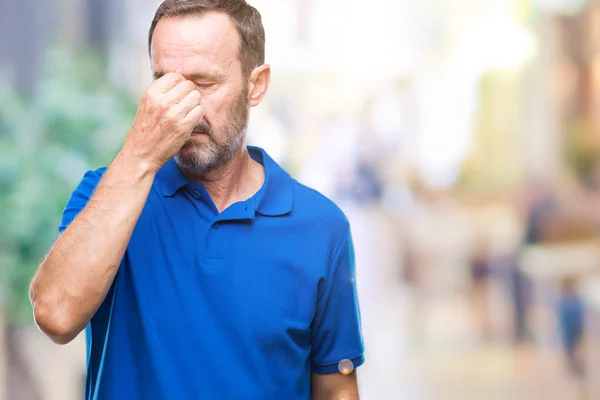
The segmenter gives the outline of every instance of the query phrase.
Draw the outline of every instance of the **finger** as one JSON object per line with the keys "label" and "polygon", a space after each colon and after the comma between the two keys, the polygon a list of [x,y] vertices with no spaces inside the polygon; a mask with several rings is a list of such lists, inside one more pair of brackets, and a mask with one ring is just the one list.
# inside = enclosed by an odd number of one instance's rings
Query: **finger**
{"label": "finger", "polygon": [[184,124],[189,125],[191,129],[199,123],[202,119],[204,115],[204,111],[202,106],[201,105],[197,105],[184,117],[183,122]]}
{"label": "finger", "polygon": [[179,117],[183,117],[187,115],[193,108],[201,104],[202,97],[198,90],[194,89],[187,94],[180,102],[173,107],[173,114]]}
{"label": "finger", "polygon": [[185,80],[178,83],[170,90],[166,93],[165,97],[166,101],[170,104],[176,104],[180,102],[188,94],[196,88],[196,85],[192,82],[188,80]]}
{"label": "finger", "polygon": [[174,87],[180,82],[185,81],[185,77],[178,73],[174,72],[170,72],[157,79],[150,85],[150,89],[155,90],[161,93],[166,93]]}

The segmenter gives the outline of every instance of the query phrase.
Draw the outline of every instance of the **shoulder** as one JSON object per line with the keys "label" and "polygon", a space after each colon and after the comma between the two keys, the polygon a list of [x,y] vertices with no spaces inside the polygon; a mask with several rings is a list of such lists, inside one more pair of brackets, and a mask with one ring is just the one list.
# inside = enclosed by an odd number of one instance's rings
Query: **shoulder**
{"label": "shoulder", "polygon": [[350,224],[345,214],[339,206],[333,201],[318,191],[291,178],[293,194],[293,212],[312,220],[326,230],[341,235],[347,234],[350,229]]}
{"label": "shoulder", "polygon": [[61,222],[58,229],[62,233],[66,228],[74,219],[78,214],[87,204],[107,168],[103,167],[95,170],[88,170],[84,175],[80,182],[72,193],[67,202],[63,211]]}

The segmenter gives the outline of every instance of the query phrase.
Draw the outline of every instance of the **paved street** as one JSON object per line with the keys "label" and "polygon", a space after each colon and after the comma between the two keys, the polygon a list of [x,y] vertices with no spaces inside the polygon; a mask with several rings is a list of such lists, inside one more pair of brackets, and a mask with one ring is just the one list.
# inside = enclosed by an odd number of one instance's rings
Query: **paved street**
{"label": "paved street", "polygon": [[[452,288],[445,290],[442,284],[429,284],[423,293],[402,284],[399,278],[400,258],[393,223],[379,211],[346,208],[353,227],[358,265],[358,274],[366,347],[367,363],[359,370],[363,397],[368,400],[406,399],[413,400],[439,399],[448,400],[495,400],[516,399],[575,400],[584,398],[575,381],[568,378],[561,363],[560,354],[552,348],[514,347],[509,340],[509,312],[502,291],[496,286],[492,286],[490,306],[493,335],[487,337],[481,333],[481,321],[467,292]],[[452,246],[437,246],[431,252],[442,249],[452,250]],[[430,254],[432,260],[444,254]],[[450,285],[461,288],[454,280]]]}

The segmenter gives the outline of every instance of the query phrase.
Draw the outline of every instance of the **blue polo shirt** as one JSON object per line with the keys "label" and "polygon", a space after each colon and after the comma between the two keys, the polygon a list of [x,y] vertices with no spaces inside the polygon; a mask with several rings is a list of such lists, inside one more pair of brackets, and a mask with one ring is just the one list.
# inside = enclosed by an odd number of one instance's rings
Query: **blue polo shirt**
{"label": "blue polo shirt", "polygon": [[[87,360],[86,399],[111,400],[193,399],[224,400],[279,400],[310,399],[310,371],[322,374],[336,373],[341,360],[351,360],[356,368],[363,363],[363,346],[356,289],[353,247],[349,224],[342,211],[324,196],[294,180],[260,148],[249,147],[250,156],[264,166],[266,178],[263,186],[251,199],[236,203],[219,213],[203,185],[189,180],[171,159],[158,173],[114,282],[105,300],[86,328]],[[85,206],[106,169],[87,172],[65,207],[59,231],[63,231]]]}

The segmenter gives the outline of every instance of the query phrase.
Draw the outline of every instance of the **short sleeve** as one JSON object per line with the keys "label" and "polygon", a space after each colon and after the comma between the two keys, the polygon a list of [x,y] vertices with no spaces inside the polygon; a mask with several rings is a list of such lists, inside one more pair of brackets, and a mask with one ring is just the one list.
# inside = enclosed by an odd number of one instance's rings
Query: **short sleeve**
{"label": "short sleeve", "polygon": [[316,313],[311,332],[311,343],[312,347],[311,360],[311,367],[314,372],[321,374],[328,374],[340,372],[340,362],[344,361],[343,366],[349,365],[347,361],[351,361],[354,369],[364,363],[364,347],[361,328],[361,322],[356,283],[354,248],[349,226],[340,243],[336,248],[331,267],[331,273],[323,296],[318,303]]}
{"label": "short sleeve", "polygon": [[99,182],[106,168],[103,168],[98,170],[86,172],[80,183],[71,195],[63,211],[61,222],[58,228],[59,233],[62,234],[69,225],[84,208],[87,204]]}

